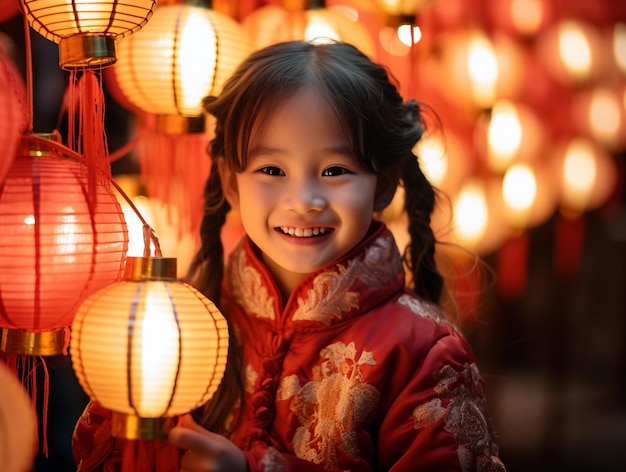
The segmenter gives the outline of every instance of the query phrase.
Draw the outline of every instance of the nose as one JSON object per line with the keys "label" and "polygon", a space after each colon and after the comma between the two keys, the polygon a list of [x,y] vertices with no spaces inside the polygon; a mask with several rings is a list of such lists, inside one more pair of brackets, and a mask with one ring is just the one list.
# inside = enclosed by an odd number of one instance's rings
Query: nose
{"label": "nose", "polygon": [[323,187],[311,179],[302,179],[293,182],[285,196],[284,203],[287,208],[291,209],[303,214],[314,211],[321,211],[326,208],[327,204],[326,198],[324,194]]}

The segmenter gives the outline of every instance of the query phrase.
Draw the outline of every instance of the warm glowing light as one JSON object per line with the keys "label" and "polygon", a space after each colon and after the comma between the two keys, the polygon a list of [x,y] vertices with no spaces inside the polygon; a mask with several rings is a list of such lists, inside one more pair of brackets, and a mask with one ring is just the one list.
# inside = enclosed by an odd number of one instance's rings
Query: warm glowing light
{"label": "warm glowing light", "polygon": [[558,46],[559,54],[565,66],[573,77],[577,79],[585,79],[590,75],[592,62],[591,47],[588,40],[579,24],[573,21],[563,21],[559,27]]}
{"label": "warm glowing light", "polygon": [[467,65],[472,87],[472,95],[474,99],[479,106],[488,107],[492,104],[495,97],[495,89],[498,76],[498,66],[496,57],[493,46],[489,39],[483,33],[477,33],[470,39],[468,47]]}
{"label": "warm glowing light", "polygon": [[610,145],[616,142],[620,128],[621,120],[622,115],[620,111],[620,105],[615,94],[606,89],[598,88],[592,94],[588,117],[590,126],[593,136],[602,142]]}
{"label": "warm glowing light", "polygon": [[156,416],[163,412],[159,397],[153,393],[164,389],[171,392],[175,386],[176,372],[178,365],[169,358],[172,352],[179,352],[180,346],[177,325],[174,317],[169,316],[167,311],[160,308],[165,300],[160,300],[157,294],[151,294],[146,300],[145,307],[141,308],[144,318],[141,322],[141,335],[136,338],[138,344],[137,349],[140,354],[138,362],[141,366],[139,381],[140,385],[139,396],[137,400],[139,410],[145,412],[146,416]]}
{"label": "warm glowing light", "polygon": [[414,15],[427,6],[435,2],[432,0],[375,0],[375,3],[386,13],[390,15]]}
{"label": "warm glowing light", "polygon": [[541,2],[540,0],[511,0],[511,16],[514,26],[521,32],[525,34],[531,34],[536,33],[542,23],[544,14]]}
{"label": "warm glowing light", "polygon": [[448,163],[448,159],[443,142],[439,137],[426,136],[418,142],[415,151],[419,158],[420,165],[423,172],[431,183],[436,186],[440,187],[447,173]]}
{"label": "warm glowing light", "polygon": [[454,205],[454,215],[455,231],[462,241],[466,241],[469,243],[476,243],[484,234],[487,226],[488,218],[488,214],[486,198],[484,187],[480,186],[477,182],[470,182],[463,187],[458,195]]}
{"label": "warm glowing light", "polygon": [[577,139],[572,141],[567,148],[563,165],[563,196],[566,203],[577,209],[584,209],[588,203],[596,178],[596,166],[594,150],[589,142],[581,139]]}
{"label": "warm glowing light", "polygon": [[119,42],[117,63],[113,69],[119,88],[126,99],[144,112],[157,115],[181,115],[187,117],[197,117],[202,115],[202,100],[205,96],[218,94],[226,80],[240,61],[252,51],[252,44],[240,24],[230,17],[204,7],[184,4],[166,4],[157,8],[150,21],[141,31]]}
{"label": "warm glowing light", "polygon": [[613,53],[618,66],[623,73],[626,73],[626,24],[619,22],[615,24],[613,35]]}
{"label": "warm glowing light", "polygon": [[403,44],[409,47],[413,45],[418,43],[421,39],[422,35],[421,30],[418,26],[414,26],[409,24],[403,24],[398,27],[397,32],[398,37]]}
{"label": "warm glowing light", "polygon": [[210,400],[220,384],[225,368],[228,345],[228,329],[225,319],[213,303],[193,287],[176,279],[175,259],[130,257],[127,261],[124,280],[109,285],[88,297],[80,306],[73,321],[70,353],[74,370],[81,385],[90,398],[117,414],[143,418],[171,417],[186,413]]}
{"label": "warm glowing light", "polygon": [[492,168],[497,171],[504,171],[520,148],[522,140],[522,127],[518,113],[515,106],[511,103],[506,101],[499,101],[494,105],[490,122],[488,128],[488,147],[489,163]]}
{"label": "warm glowing light", "polygon": [[521,211],[528,210],[534,203],[537,192],[537,184],[534,173],[527,165],[517,164],[510,167],[504,175],[502,185],[502,192],[505,203],[514,210]]}
{"label": "warm glowing light", "polygon": [[318,18],[312,18],[306,26],[304,40],[320,43],[327,43],[339,40],[339,35],[336,29],[333,28],[329,23],[325,22]]}

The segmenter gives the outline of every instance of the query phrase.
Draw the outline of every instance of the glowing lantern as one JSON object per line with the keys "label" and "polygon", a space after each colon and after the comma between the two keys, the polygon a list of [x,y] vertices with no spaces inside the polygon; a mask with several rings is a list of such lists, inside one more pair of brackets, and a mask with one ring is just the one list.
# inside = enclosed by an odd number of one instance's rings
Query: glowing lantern
{"label": "glowing lantern", "polygon": [[206,153],[207,141],[201,100],[209,95],[219,94],[226,79],[233,73],[235,68],[253,49],[245,30],[234,19],[205,7],[182,4],[167,4],[157,7],[149,23],[142,31],[120,42],[118,62],[106,78],[115,85],[124,101],[143,114],[141,124],[143,136],[137,144],[142,177],[146,186],[147,195],[177,209],[180,217],[179,231],[196,234],[202,214],[203,187],[209,174],[210,162]]}
{"label": "glowing lantern", "polygon": [[583,20],[574,20],[569,19],[559,21],[539,37],[538,48],[541,57],[545,64],[548,71],[552,76],[563,84],[568,85],[586,83],[594,79],[598,79],[604,76],[607,70],[609,56],[605,51],[605,46],[597,29]]}
{"label": "glowing lantern", "polygon": [[584,211],[596,208],[603,204],[608,198],[615,187],[617,179],[617,172],[615,163],[611,157],[604,152],[596,145],[590,141],[582,138],[576,138],[561,146],[554,160],[556,175],[560,183],[561,195],[561,210],[577,215]]}
{"label": "glowing lantern", "polygon": [[130,439],[156,439],[166,433],[172,417],[187,413],[210,400],[220,384],[225,369],[228,345],[228,330],[226,321],[213,303],[191,286],[176,279],[176,259],[156,257],[129,257],[127,263],[123,280],[108,286],[93,294],[82,303],[73,322],[70,353],[74,370],[81,385],[90,398],[112,412],[112,436]]}
{"label": "glowing lantern", "polygon": [[0,143],[2,143],[2,148],[0,158],[0,183],[3,181],[13,161],[22,133],[27,129],[27,113],[26,106],[25,89],[18,72],[9,58],[0,45],[0,83],[3,84],[0,90]]}
{"label": "glowing lantern", "polygon": [[130,35],[143,27],[151,16],[157,0],[135,0],[131,2],[121,2],[117,0],[23,0],[24,12],[29,23],[34,30],[46,38],[59,44],[59,62],[62,68],[70,70],[83,68],[100,67],[111,65],[116,62],[116,40]]}
{"label": "glowing lantern", "polygon": [[342,9],[336,8],[305,8],[306,1],[297,1],[284,3],[289,4],[283,7],[269,4],[256,9],[243,20],[242,24],[251,37],[254,44],[258,49],[274,43],[290,40],[302,40],[320,42],[338,40],[350,43],[357,47],[365,54],[372,58],[376,56],[376,49],[370,34],[361,24],[344,14]]}
{"label": "glowing lantern", "polygon": [[127,247],[127,231],[122,211],[109,185],[97,184],[94,201],[88,201],[89,185],[85,167],[69,150],[49,139],[25,137],[0,191],[0,326],[2,330],[2,351],[22,355],[54,355],[64,353],[67,346],[66,331],[71,324],[76,309],[84,297],[120,278]]}
{"label": "glowing lantern", "polygon": [[512,99],[516,97],[524,82],[525,74],[524,64],[526,60],[520,46],[503,34],[495,34],[490,38],[485,31],[478,29],[464,30],[441,34],[438,39],[440,43],[437,49],[442,54],[430,56],[425,66],[431,82],[452,101],[472,109],[489,109],[497,97]]}
{"label": "glowing lantern", "polygon": [[620,92],[626,90],[622,87],[597,86],[578,93],[574,101],[573,115],[579,131],[584,135],[592,139],[609,152],[618,153],[626,147],[626,110]]}
{"label": "glowing lantern", "polygon": [[549,0],[500,0],[492,3],[486,12],[498,26],[503,28],[508,32],[529,37],[536,35],[550,23],[554,14],[554,8]]}
{"label": "glowing lantern", "polygon": [[539,161],[532,163],[516,163],[507,169],[502,178],[501,195],[500,201],[496,200],[495,204],[502,220],[515,230],[536,226],[547,221],[553,213],[556,206],[557,194],[556,187],[551,180],[552,175],[548,166]]}
{"label": "glowing lantern", "polygon": [[181,115],[187,117],[197,117],[202,115],[202,99],[208,95],[219,93],[226,79],[231,75],[235,68],[252,50],[252,46],[242,26],[230,17],[204,7],[180,4],[159,6],[148,24],[143,30],[120,43],[118,53],[119,59],[113,70],[120,90],[130,102],[144,112],[159,115]]}
{"label": "glowing lantern", "polygon": [[612,37],[612,47],[614,58],[618,68],[622,74],[626,75],[626,23],[619,22],[614,25]]}
{"label": "glowing lantern", "polygon": [[534,160],[542,148],[544,138],[539,120],[530,108],[519,103],[515,103],[507,100],[499,100],[494,103],[491,111],[488,115],[488,123],[484,126],[487,161],[490,169],[497,173],[502,173],[514,162]]}

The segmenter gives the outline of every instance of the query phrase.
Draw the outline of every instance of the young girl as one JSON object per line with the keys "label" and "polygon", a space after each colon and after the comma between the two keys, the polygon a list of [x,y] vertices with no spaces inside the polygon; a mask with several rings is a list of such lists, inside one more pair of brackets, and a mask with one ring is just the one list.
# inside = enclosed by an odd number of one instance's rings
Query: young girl
{"label": "young girl", "polygon": [[[276,44],[256,52],[241,64],[219,97],[205,100],[206,111],[216,118],[216,134],[211,146],[212,171],[207,185],[201,247],[190,267],[189,282],[218,302],[232,329],[228,370],[216,397],[194,415],[187,415],[170,432],[169,441],[181,451],[180,468],[186,471],[444,471],[503,471],[485,399],[483,385],[471,347],[437,307],[444,283],[434,261],[435,239],[429,223],[436,196],[411,151],[424,132],[419,104],[412,100],[405,103],[385,71],[348,43],[317,44],[296,41]],[[103,465],[81,466],[113,460],[96,404],[88,407],[75,431],[74,444],[79,470],[98,470]],[[373,217],[390,203],[399,184],[404,187],[411,240],[403,258],[389,230]],[[229,256],[226,266],[220,234],[229,210],[237,212],[246,234]],[[96,453],[91,447],[98,432],[108,445]]]}

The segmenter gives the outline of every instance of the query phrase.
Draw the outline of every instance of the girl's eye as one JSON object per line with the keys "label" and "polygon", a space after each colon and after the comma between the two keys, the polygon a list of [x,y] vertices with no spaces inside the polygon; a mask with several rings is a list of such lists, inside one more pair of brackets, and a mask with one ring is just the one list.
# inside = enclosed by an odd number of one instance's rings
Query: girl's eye
{"label": "girl's eye", "polygon": [[267,166],[260,169],[259,170],[259,171],[265,174],[272,176],[283,176],[285,175],[283,171],[278,167],[274,166]]}
{"label": "girl's eye", "polygon": [[323,171],[322,175],[325,176],[337,176],[345,174],[351,173],[349,170],[343,167],[337,166],[331,166]]}

